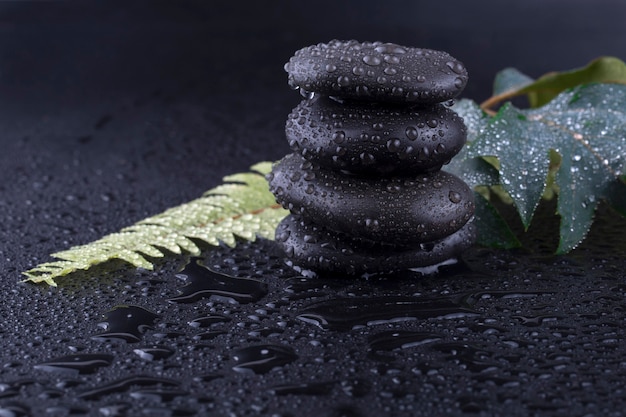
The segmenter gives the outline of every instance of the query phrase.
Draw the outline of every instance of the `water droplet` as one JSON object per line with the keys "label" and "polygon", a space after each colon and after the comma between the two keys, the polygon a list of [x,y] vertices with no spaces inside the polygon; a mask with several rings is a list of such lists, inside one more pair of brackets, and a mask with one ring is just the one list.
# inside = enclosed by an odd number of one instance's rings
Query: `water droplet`
{"label": "water droplet", "polygon": [[410,126],[406,128],[405,133],[406,137],[410,140],[412,141],[417,139],[419,135],[418,132],[418,131],[415,127],[411,126]]}
{"label": "water droplet", "polygon": [[238,278],[213,271],[201,265],[198,259],[192,259],[188,265],[177,276],[189,280],[189,283],[182,288],[180,295],[167,300],[171,302],[182,303],[192,303],[204,298],[214,299],[231,303],[248,303],[257,301],[264,297],[267,293],[267,285],[257,280],[242,278]]}
{"label": "water droplet", "polygon": [[377,66],[381,64],[381,59],[375,56],[370,55],[367,55],[363,56],[362,60],[366,65],[373,66]]}
{"label": "water droplet", "polygon": [[371,230],[378,230],[380,227],[379,221],[376,219],[371,219],[369,218],[365,220],[365,227]]}
{"label": "water droplet", "polygon": [[390,43],[385,43],[375,47],[375,49],[378,53],[385,54],[393,54],[397,55],[400,54],[404,54],[408,51],[403,47],[396,44]]}
{"label": "water droplet", "polygon": [[363,165],[370,165],[375,163],[375,158],[372,154],[368,153],[361,153],[359,156],[360,160],[361,160]]}
{"label": "water droplet", "polygon": [[464,87],[465,83],[466,82],[462,79],[463,78],[457,77],[454,82],[454,86],[458,89]]}
{"label": "water droplet", "polygon": [[332,138],[335,143],[340,144],[344,142],[345,140],[345,132],[343,131],[337,131],[333,134]]}
{"label": "water droplet", "polygon": [[461,202],[462,198],[460,194],[459,193],[454,191],[450,191],[448,196],[450,201],[455,204]]}
{"label": "water droplet", "polygon": [[357,76],[361,76],[365,73],[365,69],[363,67],[359,66],[354,66],[352,70],[352,73]]}
{"label": "water droplet", "polygon": [[429,127],[432,128],[436,128],[438,124],[438,121],[435,119],[431,119],[426,122]]}
{"label": "water droplet", "polygon": [[[372,384],[369,380],[362,378],[353,378],[355,379],[342,380],[340,384],[342,389],[345,394],[351,397],[360,398],[366,396],[371,390]],[[341,415],[354,416],[354,414],[343,414]]]}
{"label": "water droplet", "polygon": [[331,73],[336,71],[337,70],[337,66],[333,64],[327,64],[325,67],[326,72]]}
{"label": "water droplet", "polygon": [[298,357],[295,353],[292,348],[282,345],[270,345],[266,344],[262,345],[251,346],[235,351],[233,357],[236,363],[232,370],[239,372],[252,372],[258,374],[267,373],[273,369],[295,361]]}
{"label": "water droplet", "polygon": [[344,75],[337,78],[337,83],[340,87],[344,87],[349,86],[351,81],[350,78]]}
{"label": "water droplet", "polygon": [[291,232],[288,230],[287,230],[280,229],[276,231],[275,238],[276,241],[281,243],[286,241],[289,239]]}
{"label": "water droplet", "polygon": [[387,141],[386,145],[387,149],[391,152],[397,152],[401,150],[402,150],[402,142],[400,139],[396,138],[392,138]]}
{"label": "water droplet", "polygon": [[462,75],[465,73],[465,68],[461,62],[457,61],[450,61],[446,63],[447,67],[457,74]]}

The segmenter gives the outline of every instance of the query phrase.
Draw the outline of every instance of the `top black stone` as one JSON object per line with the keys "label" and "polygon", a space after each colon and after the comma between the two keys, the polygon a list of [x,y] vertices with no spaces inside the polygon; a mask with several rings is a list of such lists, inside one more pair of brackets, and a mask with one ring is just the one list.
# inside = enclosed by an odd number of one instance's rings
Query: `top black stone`
{"label": "top black stone", "polygon": [[347,41],[333,40],[326,44],[322,43],[298,50],[285,66],[289,76],[288,82],[292,88],[299,89],[306,95],[311,92],[344,98],[402,103],[430,104],[447,101],[454,98],[461,93],[467,82],[468,75],[464,65],[446,52],[416,48],[410,48],[390,43]]}

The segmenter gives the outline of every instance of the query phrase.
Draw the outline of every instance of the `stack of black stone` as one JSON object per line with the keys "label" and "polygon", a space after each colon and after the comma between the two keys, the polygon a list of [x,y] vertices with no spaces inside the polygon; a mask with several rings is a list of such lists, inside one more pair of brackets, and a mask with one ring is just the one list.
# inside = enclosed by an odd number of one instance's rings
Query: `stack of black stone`
{"label": "stack of black stone", "polygon": [[293,266],[304,271],[357,274],[383,272],[436,265],[456,257],[473,243],[476,235],[471,220],[474,212],[473,193],[463,181],[441,169],[466,143],[466,128],[462,119],[446,105],[464,89],[468,76],[463,64],[444,52],[377,42],[333,41],[300,49],[285,66],[291,88],[299,89],[305,98],[290,114],[286,126],[286,136],[293,151],[276,164],[269,176],[270,188],[279,203],[291,212],[277,227],[276,238]]}

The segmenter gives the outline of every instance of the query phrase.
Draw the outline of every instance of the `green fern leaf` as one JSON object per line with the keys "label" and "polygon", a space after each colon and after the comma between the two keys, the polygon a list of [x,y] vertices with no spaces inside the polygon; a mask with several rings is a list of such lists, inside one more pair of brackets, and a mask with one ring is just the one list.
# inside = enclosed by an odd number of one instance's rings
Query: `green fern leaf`
{"label": "green fern leaf", "polygon": [[231,246],[235,245],[237,237],[252,240],[259,236],[271,239],[279,221],[288,213],[278,205],[269,190],[267,182],[264,177],[271,169],[271,162],[263,162],[250,167],[253,172],[235,174],[224,178],[224,184],[208,191],[200,198],[170,209],[88,244],[75,247],[51,255],[60,260],[41,264],[25,273],[28,281],[38,283],[43,282],[56,287],[55,280],[78,270],[85,270],[94,265],[100,264],[116,259],[120,259],[136,267],[152,270],[153,264],[149,258],[161,258],[167,253],[199,255],[201,251],[195,242],[200,241],[216,246],[221,242]]}

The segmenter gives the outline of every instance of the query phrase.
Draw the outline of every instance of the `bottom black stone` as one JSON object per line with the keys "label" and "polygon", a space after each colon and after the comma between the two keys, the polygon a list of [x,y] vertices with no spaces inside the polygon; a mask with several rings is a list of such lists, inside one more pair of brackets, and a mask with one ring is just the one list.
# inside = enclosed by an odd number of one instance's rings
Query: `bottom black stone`
{"label": "bottom black stone", "polygon": [[290,263],[295,267],[316,272],[333,272],[353,275],[369,273],[391,272],[413,268],[421,268],[436,265],[456,257],[473,244],[476,237],[476,231],[472,221],[468,222],[463,228],[446,238],[412,247],[384,244],[367,240],[352,238],[343,234],[338,234],[294,215],[288,215],[278,226],[276,232],[276,240],[286,254]]}

